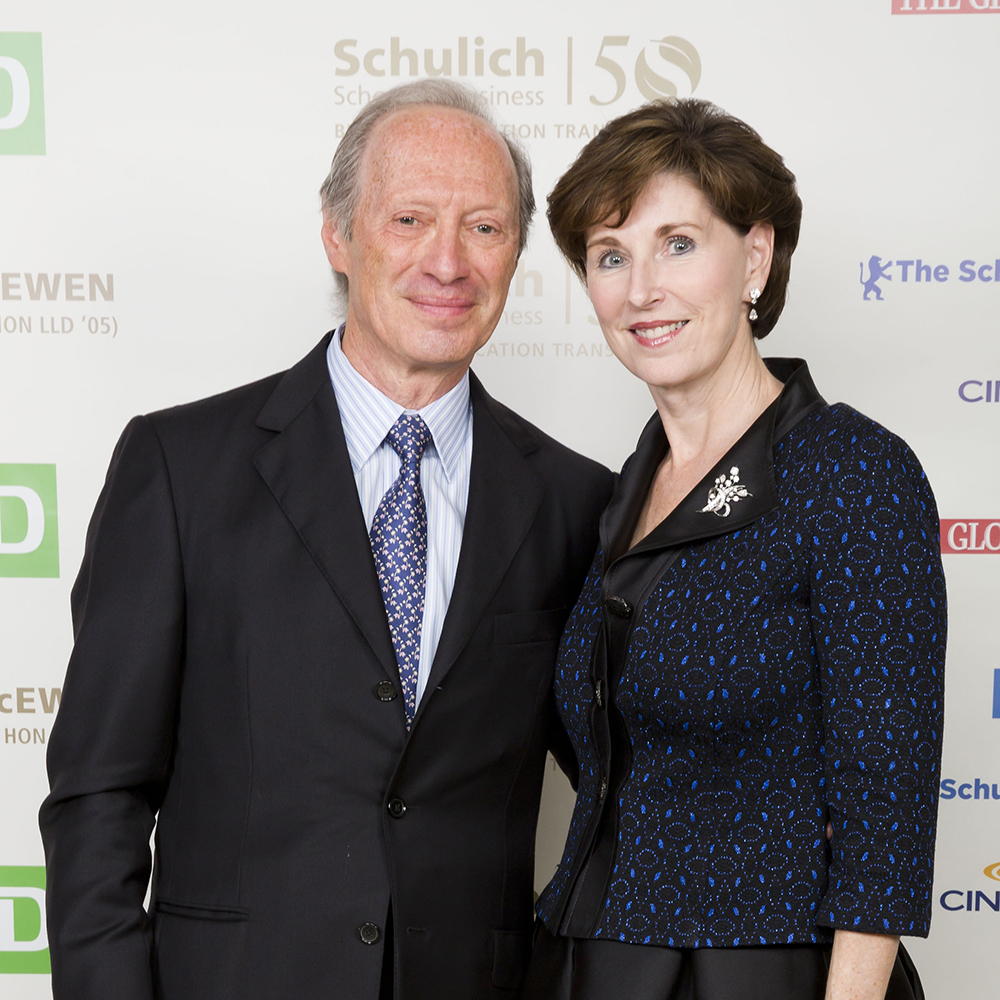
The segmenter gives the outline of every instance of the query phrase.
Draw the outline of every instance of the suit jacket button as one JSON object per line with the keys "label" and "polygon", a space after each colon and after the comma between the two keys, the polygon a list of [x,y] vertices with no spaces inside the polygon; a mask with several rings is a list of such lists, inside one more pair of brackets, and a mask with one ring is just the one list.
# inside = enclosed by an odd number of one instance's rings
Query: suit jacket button
{"label": "suit jacket button", "polygon": [[619,618],[626,619],[631,618],[633,611],[632,606],[623,598],[616,596],[609,596],[605,601],[605,605],[609,613]]}
{"label": "suit jacket button", "polygon": [[358,928],[359,937],[365,945],[375,945],[379,940],[381,935],[380,928],[375,924],[367,921]]}
{"label": "suit jacket button", "polygon": [[397,691],[394,684],[388,680],[383,680],[376,684],[375,689],[376,696],[383,702],[389,702],[397,698]]}
{"label": "suit jacket button", "polygon": [[403,816],[406,811],[406,806],[402,799],[398,798],[394,798],[389,801],[387,806],[389,814],[395,818],[399,818]]}

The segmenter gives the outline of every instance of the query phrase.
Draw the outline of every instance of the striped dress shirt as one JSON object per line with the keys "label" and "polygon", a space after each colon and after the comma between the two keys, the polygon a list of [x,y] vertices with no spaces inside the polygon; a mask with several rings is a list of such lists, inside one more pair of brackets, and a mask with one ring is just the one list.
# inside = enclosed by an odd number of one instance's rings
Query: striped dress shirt
{"label": "striped dress shirt", "polygon": [[368,381],[353,367],[341,348],[342,326],[329,344],[327,360],[366,526],[370,530],[380,500],[400,474],[400,458],[384,438],[402,413],[419,413],[433,437],[422,457],[420,476],[428,518],[428,545],[425,604],[422,623],[416,701],[419,706],[429,676],[455,580],[468,501],[473,438],[468,371],[453,389],[418,411],[408,410],[388,397]]}

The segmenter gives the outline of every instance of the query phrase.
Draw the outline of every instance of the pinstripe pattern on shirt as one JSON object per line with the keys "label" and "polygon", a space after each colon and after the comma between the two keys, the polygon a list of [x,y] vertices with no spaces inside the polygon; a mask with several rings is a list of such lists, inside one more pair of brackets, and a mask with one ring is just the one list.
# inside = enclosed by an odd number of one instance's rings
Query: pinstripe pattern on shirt
{"label": "pinstripe pattern on shirt", "polygon": [[327,353],[328,367],[338,406],[366,526],[370,529],[379,501],[400,475],[400,458],[384,438],[403,412],[418,412],[433,435],[421,463],[421,482],[427,511],[428,547],[425,602],[422,626],[416,699],[419,706],[434,659],[455,580],[468,501],[473,440],[468,371],[453,389],[418,411],[406,410],[365,379],[351,364],[341,348],[342,327],[331,340]]}

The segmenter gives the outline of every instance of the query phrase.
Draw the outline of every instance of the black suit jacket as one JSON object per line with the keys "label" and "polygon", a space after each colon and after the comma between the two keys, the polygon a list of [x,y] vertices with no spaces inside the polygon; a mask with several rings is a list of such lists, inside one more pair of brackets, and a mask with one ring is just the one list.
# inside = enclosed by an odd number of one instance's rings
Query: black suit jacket
{"label": "black suit jacket", "polygon": [[[369,543],[325,359],[328,338],[287,372],[208,400],[132,420],[118,445],[90,530],[83,565],[73,595],[76,641],[49,750],[51,792],[40,813],[48,867],[48,916],[55,996],[61,1000],[374,999],[378,994],[384,936],[365,944],[393,906],[397,1000],[508,997],[523,975],[531,927],[533,844],[546,747],[556,738],[550,686],[557,641],[595,546],[597,520],[613,486],[610,472],[561,446],[490,398],[473,377],[474,444],[468,509],[454,590],[426,693],[408,735],[401,698],[383,701],[375,687],[399,678]],[[155,862],[148,915],[142,906],[150,871],[148,843],[157,813]]]}

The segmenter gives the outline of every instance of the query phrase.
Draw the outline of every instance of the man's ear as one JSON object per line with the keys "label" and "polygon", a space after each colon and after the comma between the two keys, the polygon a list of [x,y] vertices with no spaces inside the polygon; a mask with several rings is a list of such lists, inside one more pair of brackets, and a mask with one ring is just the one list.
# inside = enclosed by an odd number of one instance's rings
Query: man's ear
{"label": "man's ear", "polygon": [[773,257],[774,243],[774,230],[772,225],[768,223],[760,223],[753,226],[747,236],[749,243],[749,269],[743,298],[747,299],[751,288],[763,289],[766,285]]}
{"label": "man's ear", "polygon": [[347,245],[349,241],[344,237],[337,225],[331,218],[327,217],[324,221],[321,230],[321,237],[330,265],[334,270],[349,276],[349,256],[347,252]]}

